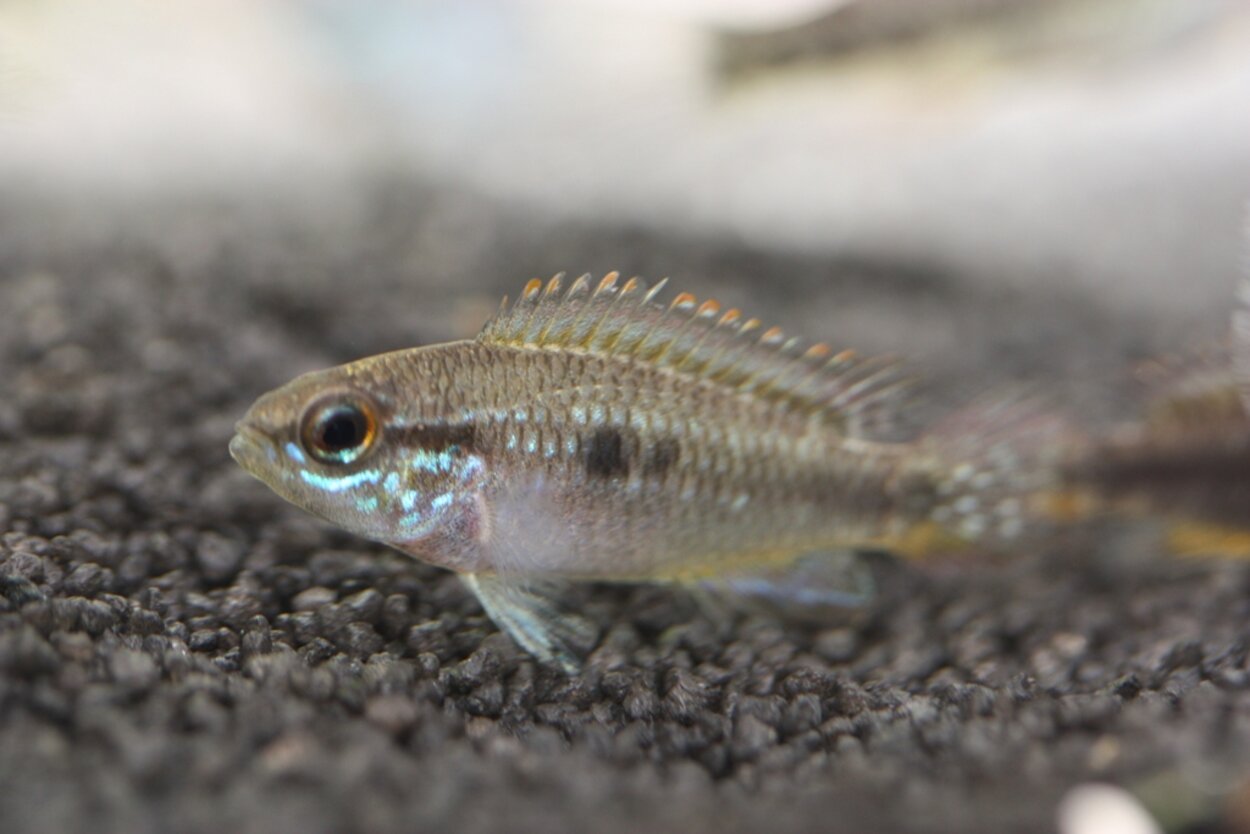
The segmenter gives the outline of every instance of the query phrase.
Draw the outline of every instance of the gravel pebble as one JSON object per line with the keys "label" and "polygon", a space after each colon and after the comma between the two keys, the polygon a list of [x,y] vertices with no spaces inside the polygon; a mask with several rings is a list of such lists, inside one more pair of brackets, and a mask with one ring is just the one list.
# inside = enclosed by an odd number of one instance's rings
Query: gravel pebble
{"label": "gravel pebble", "polygon": [[[496,632],[456,578],[336,530],[292,508],[239,471],[224,451],[232,423],[259,393],[311,367],[391,348],[464,335],[447,324],[456,304],[487,306],[532,273],[614,267],[656,276],[670,273],[817,338],[832,333],[863,349],[890,349],[908,334],[881,321],[946,321],[961,356],[960,378],[1018,378],[1066,364],[1107,379],[1155,327],[1040,288],[1037,297],[981,292],[923,271],[881,270],[575,225],[542,226],[534,217],[426,186],[390,184],[361,199],[289,204],[272,195],[236,205],[129,206],[123,212],[63,203],[41,209],[0,200],[0,461],[0,819],[13,834],[160,831],[556,831],[1026,831],[1052,830],[1056,802],[1072,786],[1095,779],[1133,786],[1185,762],[1224,761],[1227,785],[1250,742],[1250,670],[1244,626],[1250,570],[1138,554],[1142,539],[1100,529],[1023,549],[1015,565],[911,572],[848,623],[779,625],[749,614],[707,617],[683,592],[664,588],[587,589],[584,606],[605,625],[605,639],[578,677],[540,666]],[[1223,831],[1214,809],[1202,830]]]}

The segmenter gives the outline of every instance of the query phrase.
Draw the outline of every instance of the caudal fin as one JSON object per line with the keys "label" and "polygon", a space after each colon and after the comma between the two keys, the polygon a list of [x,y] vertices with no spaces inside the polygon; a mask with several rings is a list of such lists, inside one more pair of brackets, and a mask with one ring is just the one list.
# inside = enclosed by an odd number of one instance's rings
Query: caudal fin
{"label": "caudal fin", "polygon": [[1036,394],[986,396],[947,417],[923,438],[934,459],[933,489],[935,493],[929,520],[938,538],[945,540],[947,549],[983,545],[993,549],[1018,538],[1047,514],[1047,506],[1057,485],[1059,464],[1076,442],[1077,435],[1063,419]]}

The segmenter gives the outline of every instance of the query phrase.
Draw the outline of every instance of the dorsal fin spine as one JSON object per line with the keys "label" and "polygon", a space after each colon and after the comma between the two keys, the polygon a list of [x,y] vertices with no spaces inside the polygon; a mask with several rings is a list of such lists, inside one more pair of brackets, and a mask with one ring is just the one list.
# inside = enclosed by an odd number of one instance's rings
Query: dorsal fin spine
{"label": "dorsal fin spine", "polygon": [[656,282],[644,296],[640,304],[643,305],[651,304],[656,296],[660,293],[670,280],[666,277]]}
{"label": "dorsal fin spine", "polygon": [[772,326],[760,336],[760,343],[770,346],[775,346],[780,344],[784,338],[784,331],[779,326]]}
{"label": "dorsal fin spine", "polygon": [[807,390],[807,386],[822,375],[826,369],[825,363],[820,361],[818,357],[812,355],[811,348],[800,358],[807,363],[806,372],[796,379],[792,385],[793,390],[800,394]]}
{"label": "dorsal fin spine", "polygon": [[800,340],[793,337],[782,343],[778,349],[778,354],[792,360],[783,371],[778,373],[767,380],[764,386],[760,389],[760,393],[767,395],[776,392],[793,391],[797,372],[802,369],[796,350]]}
{"label": "dorsal fin spine", "polygon": [[585,335],[578,332],[583,327],[582,322],[590,305],[590,274],[579,275],[564,295],[563,302],[564,306],[574,308],[574,313],[561,327],[556,338],[556,342],[565,342],[579,347],[583,346]]}
{"label": "dorsal fin spine", "polygon": [[[690,367],[691,372],[706,377],[710,369],[723,365],[724,358],[734,345],[733,338],[736,332],[736,323],[740,317],[739,310],[731,309],[712,322],[719,311],[719,305],[710,308],[706,302],[702,309],[707,310],[708,319],[705,324],[706,331],[695,350],[700,349],[706,340],[718,334],[727,334],[729,338],[704,357],[702,363]],[[713,379],[720,379],[722,374],[718,371],[712,374]]]}
{"label": "dorsal fin spine", "polygon": [[511,308],[505,302],[479,336],[479,342],[534,349],[569,349],[607,356],[620,356],[779,403],[824,421],[859,438],[866,431],[889,425],[894,394],[908,381],[898,377],[894,360],[882,357],[860,358],[851,351],[834,352],[824,343],[804,348],[797,338],[789,338],[778,326],[763,330],[758,319],[744,319],[735,308],[724,312],[714,299],[699,303],[692,295],[681,293],[666,306],[654,302],[666,280],[651,287],[635,276],[618,288],[618,275],[612,272],[592,287],[590,275],[582,275],[567,285],[562,272],[547,281],[531,280]]}
{"label": "dorsal fin spine", "polygon": [[880,368],[866,375],[862,375],[871,360],[866,360],[864,364],[859,365],[851,372],[853,381],[830,401],[836,407],[844,407],[854,401],[861,392],[868,389],[885,374],[889,371],[888,367]]}
{"label": "dorsal fin spine", "polygon": [[758,319],[749,319],[739,325],[735,324],[736,328],[731,335],[731,340],[721,355],[724,357],[722,368],[711,376],[712,380],[737,387],[747,376],[741,367],[741,362],[744,356],[753,344],[750,334],[761,325]]}
{"label": "dorsal fin spine", "polygon": [[744,366],[745,361],[750,352],[757,344],[755,333],[762,325],[759,319],[751,318],[741,324],[733,335],[731,349],[724,373],[716,375],[718,379],[740,389],[752,375],[752,371]]}
{"label": "dorsal fin spine", "polygon": [[687,371],[697,375],[708,366],[714,355],[705,357],[703,364],[690,364],[692,359],[715,329],[715,324],[713,320],[719,312],[719,303],[709,299],[698,306],[692,317],[691,329],[702,330],[693,340],[680,359],[676,359],[672,363],[675,369],[679,371]]}
{"label": "dorsal fin spine", "polygon": [[[612,302],[602,315],[601,324],[605,324],[610,321],[615,310],[622,305],[628,306],[635,301],[635,297],[644,284],[635,274],[634,278],[627,279],[619,292],[612,298]],[[622,329],[618,328],[614,330],[607,330],[599,347],[600,353],[616,353],[617,347],[620,343]]]}
{"label": "dorsal fin spine", "polygon": [[[688,293],[682,293],[675,297],[663,314],[660,325],[651,329],[639,344],[636,350],[641,357],[657,364],[663,362],[672,348],[695,322],[694,316],[687,314],[695,307],[696,301],[694,296]],[[676,315],[681,317],[676,330],[670,334],[665,330],[664,322]],[[651,345],[652,340],[657,344]]]}
{"label": "dorsal fin spine", "polygon": [[825,343],[818,343],[808,347],[800,357],[800,361],[806,364],[806,371],[793,382],[793,389],[800,394],[810,391],[811,386],[828,371],[827,357],[833,352]]}
{"label": "dorsal fin spine", "polygon": [[[610,349],[611,344],[601,344],[597,343],[605,322],[609,321],[613,311],[623,298],[632,292],[631,287],[634,283],[635,279],[630,278],[618,292],[615,288],[620,273],[612,272],[602,280],[596,290],[596,296],[610,292],[609,301],[596,321],[587,337],[586,344],[587,349],[593,351],[597,349],[604,350]],[[619,334],[609,332],[608,336],[614,340]]]}
{"label": "dorsal fin spine", "polygon": [[[753,369],[740,386],[744,390],[751,393],[764,395],[771,387],[772,377],[767,377],[761,374],[760,369]],[[779,355],[778,348],[784,337],[784,332],[779,327],[773,326],[764,331],[755,342],[755,346],[770,351],[775,355]]]}
{"label": "dorsal fin spine", "polygon": [[[537,278],[530,281],[524,290],[522,298],[525,302],[528,314],[519,325],[516,331],[516,338],[525,343],[531,342],[530,331],[536,320],[542,307],[541,302],[543,295],[543,282]],[[564,273],[558,273],[552,280],[557,280],[562,277]]]}
{"label": "dorsal fin spine", "polygon": [[[553,327],[559,323],[559,317],[550,317],[544,322],[539,322],[541,329],[532,333],[527,341],[540,346],[546,343],[548,335]],[[562,285],[565,273],[561,272],[549,280],[542,294],[542,303],[551,301],[561,294]]]}
{"label": "dorsal fin spine", "polygon": [[621,274],[617,271],[611,271],[605,275],[596,287],[594,294],[596,297],[602,294],[613,292]]}
{"label": "dorsal fin spine", "polygon": [[[636,327],[632,328],[628,323],[620,327],[608,350],[613,353],[634,353],[643,340],[648,334],[648,330]],[[622,291],[622,296],[628,293],[632,296],[643,292],[642,299],[629,298],[637,311],[649,305],[651,299],[655,293],[655,289],[646,292],[646,284],[639,278],[635,276],[628,281]],[[635,339],[632,344],[626,342],[627,338]]]}

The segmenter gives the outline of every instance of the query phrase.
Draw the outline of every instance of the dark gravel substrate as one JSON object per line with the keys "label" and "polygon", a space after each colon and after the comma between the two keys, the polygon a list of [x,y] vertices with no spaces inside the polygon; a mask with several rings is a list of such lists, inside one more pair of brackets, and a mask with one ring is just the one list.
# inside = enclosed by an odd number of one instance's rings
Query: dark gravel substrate
{"label": "dark gravel substrate", "polygon": [[523,279],[562,268],[687,275],[681,287],[717,293],[807,334],[870,348],[924,349],[938,379],[1110,375],[1168,330],[1044,292],[1025,299],[904,268],[879,270],[581,226],[547,225],[457,194],[394,185],[326,208],[271,201],[84,207],[10,196],[0,201],[0,831],[32,832],[671,831],[1049,831],[1062,792],[1089,778],[1128,784],[1179,831],[1228,831],[1227,803],[1202,789],[1235,790],[1250,736],[1249,575],[1239,566],[1165,560],[1153,531],[1078,530],[1037,546],[1010,566],[934,570],[893,577],[885,599],[853,623],[784,627],[746,618],[722,636],[681,595],[658,589],[592,591],[586,607],[612,629],[580,678],[539,669],[493,629],[454,578],[328,528],[255,484],[225,454],[232,423],[256,395],[300,371],[384,349],[466,335]]}

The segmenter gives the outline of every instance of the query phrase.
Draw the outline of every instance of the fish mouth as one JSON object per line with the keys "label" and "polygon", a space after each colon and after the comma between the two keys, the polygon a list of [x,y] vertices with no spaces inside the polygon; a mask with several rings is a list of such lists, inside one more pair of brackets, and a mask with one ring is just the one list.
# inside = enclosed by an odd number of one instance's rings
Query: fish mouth
{"label": "fish mouth", "polygon": [[235,433],[229,444],[229,453],[237,463],[252,474],[257,474],[266,462],[272,463],[275,458],[273,445],[268,435],[253,425],[245,421],[241,421],[235,425]]}

